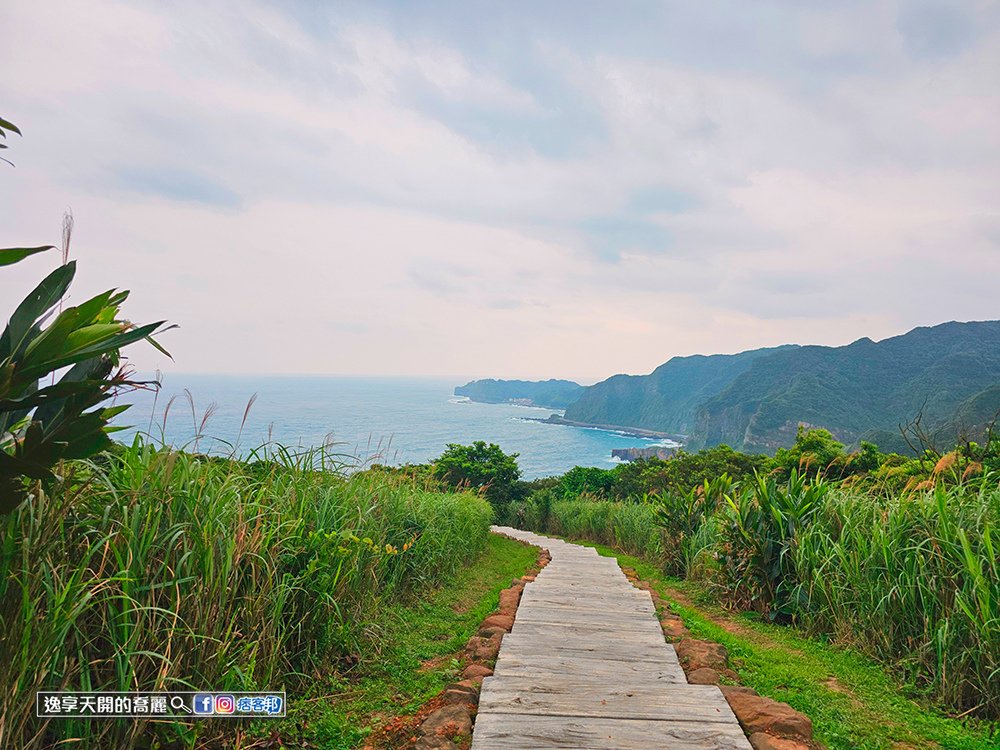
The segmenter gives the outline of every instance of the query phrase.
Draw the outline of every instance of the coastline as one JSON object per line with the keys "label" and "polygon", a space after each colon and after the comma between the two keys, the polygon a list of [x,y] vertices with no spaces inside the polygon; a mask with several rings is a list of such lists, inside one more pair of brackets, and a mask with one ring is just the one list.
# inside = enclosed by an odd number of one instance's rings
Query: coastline
{"label": "coastline", "polygon": [[669,440],[681,445],[686,437],[678,434],[626,426],[587,423],[568,420],[558,415],[552,415],[546,419],[536,418],[526,418],[532,421],[590,429],[596,429],[614,432],[634,437]]}

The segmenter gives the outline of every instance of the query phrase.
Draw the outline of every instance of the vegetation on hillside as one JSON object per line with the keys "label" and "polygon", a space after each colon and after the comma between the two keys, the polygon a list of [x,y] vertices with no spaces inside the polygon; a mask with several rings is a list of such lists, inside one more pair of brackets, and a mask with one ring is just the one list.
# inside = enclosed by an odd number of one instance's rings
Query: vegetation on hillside
{"label": "vegetation on hillside", "polygon": [[790,347],[756,349],[732,355],[674,357],[648,375],[639,376],[617,375],[586,388],[578,400],[566,408],[565,418],[582,423],[627,426],[687,435],[693,430],[697,410],[704,401],[722,391],[758,359]]}
{"label": "vegetation on hillside", "polygon": [[845,443],[874,442],[884,450],[908,452],[911,447],[900,436],[900,425],[920,417],[925,435],[939,448],[964,437],[979,438],[1000,411],[1000,321],[943,324],[915,330],[877,343],[865,338],[843,347],[793,346],[754,350],[734,355],[675,357],[646,376],[618,375],[586,388],[578,400],[566,408],[566,419],[584,423],[642,428],[689,436],[685,443],[695,448],[727,444],[741,450],[771,454],[793,443],[799,423],[829,429]]}
{"label": "vegetation on hillside", "polygon": [[799,422],[827,428],[847,443],[879,436],[883,430],[898,434],[900,425],[919,416],[932,443],[941,447],[965,436],[978,437],[1000,411],[1000,401],[995,387],[1000,383],[1000,321],[943,324],[920,329],[876,343],[866,338],[844,347],[801,347],[761,359],[723,391],[700,407],[691,445],[697,446],[727,443],[746,450],[769,452],[792,443]]}

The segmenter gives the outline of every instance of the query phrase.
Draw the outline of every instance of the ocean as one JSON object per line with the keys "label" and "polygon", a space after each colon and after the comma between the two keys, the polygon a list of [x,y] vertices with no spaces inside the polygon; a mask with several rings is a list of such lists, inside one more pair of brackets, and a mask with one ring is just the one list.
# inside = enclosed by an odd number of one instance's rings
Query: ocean
{"label": "ocean", "polygon": [[[160,392],[138,391],[120,397],[118,402],[134,405],[115,421],[131,428],[115,435],[126,442],[137,431],[174,446],[206,452],[243,454],[269,441],[289,447],[316,447],[332,441],[337,452],[353,457],[360,464],[373,463],[394,464],[426,462],[442,454],[448,443],[468,444],[478,439],[499,444],[506,453],[516,452],[525,479],[561,474],[577,465],[610,468],[617,462],[610,457],[612,448],[643,447],[666,443],[605,430],[546,424],[534,420],[560,411],[507,404],[480,404],[452,395],[458,381],[435,379],[311,376],[193,375],[165,374]],[[256,394],[245,423],[241,428],[247,405]]]}

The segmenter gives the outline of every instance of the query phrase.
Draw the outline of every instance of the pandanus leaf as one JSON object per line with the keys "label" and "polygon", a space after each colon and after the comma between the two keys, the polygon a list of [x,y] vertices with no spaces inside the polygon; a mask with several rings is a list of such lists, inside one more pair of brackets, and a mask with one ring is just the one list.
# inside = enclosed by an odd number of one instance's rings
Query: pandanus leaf
{"label": "pandanus leaf", "polygon": [[[129,292],[111,289],[80,304],[61,310],[47,326],[42,327],[66,292],[77,268],[72,261],[53,270],[16,308],[0,338],[0,514],[11,511],[27,496],[25,479],[52,480],[52,468],[62,459],[84,458],[111,446],[109,421],[128,407],[99,408],[117,388],[144,385],[129,380],[122,372],[112,375],[123,347],[143,339],[168,354],[151,336],[163,327],[163,321],[137,327],[120,318],[119,311]],[[14,248],[0,251],[0,265],[7,265],[48,248]],[[57,383],[39,388],[39,381],[64,368],[69,368]]]}
{"label": "pandanus leaf", "polygon": [[71,262],[58,268],[51,273],[22,301],[13,314],[7,327],[0,337],[0,361],[21,354],[31,332],[39,330],[38,320],[47,312],[58,303],[65,293],[75,273],[75,262]]}
{"label": "pandanus leaf", "polygon": [[[0,248],[0,266],[4,266],[11,265],[33,255],[55,248],[50,245],[26,248]],[[0,144],[0,147],[6,147]]]}
{"label": "pandanus leaf", "polygon": [[0,117],[0,135],[6,136],[2,131],[7,130],[11,131],[21,136],[21,132],[18,127],[6,120]]}

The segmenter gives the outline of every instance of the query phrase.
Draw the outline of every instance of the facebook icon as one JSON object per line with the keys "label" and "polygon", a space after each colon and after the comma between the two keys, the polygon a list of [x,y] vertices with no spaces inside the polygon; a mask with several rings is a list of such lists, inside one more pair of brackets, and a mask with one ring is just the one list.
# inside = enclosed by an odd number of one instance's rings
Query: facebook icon
{"label": "facebook icon", "polygon": [[195,694],[193,702],[194,714],[207,715],[214,714],[214,696],[211,694]]}

